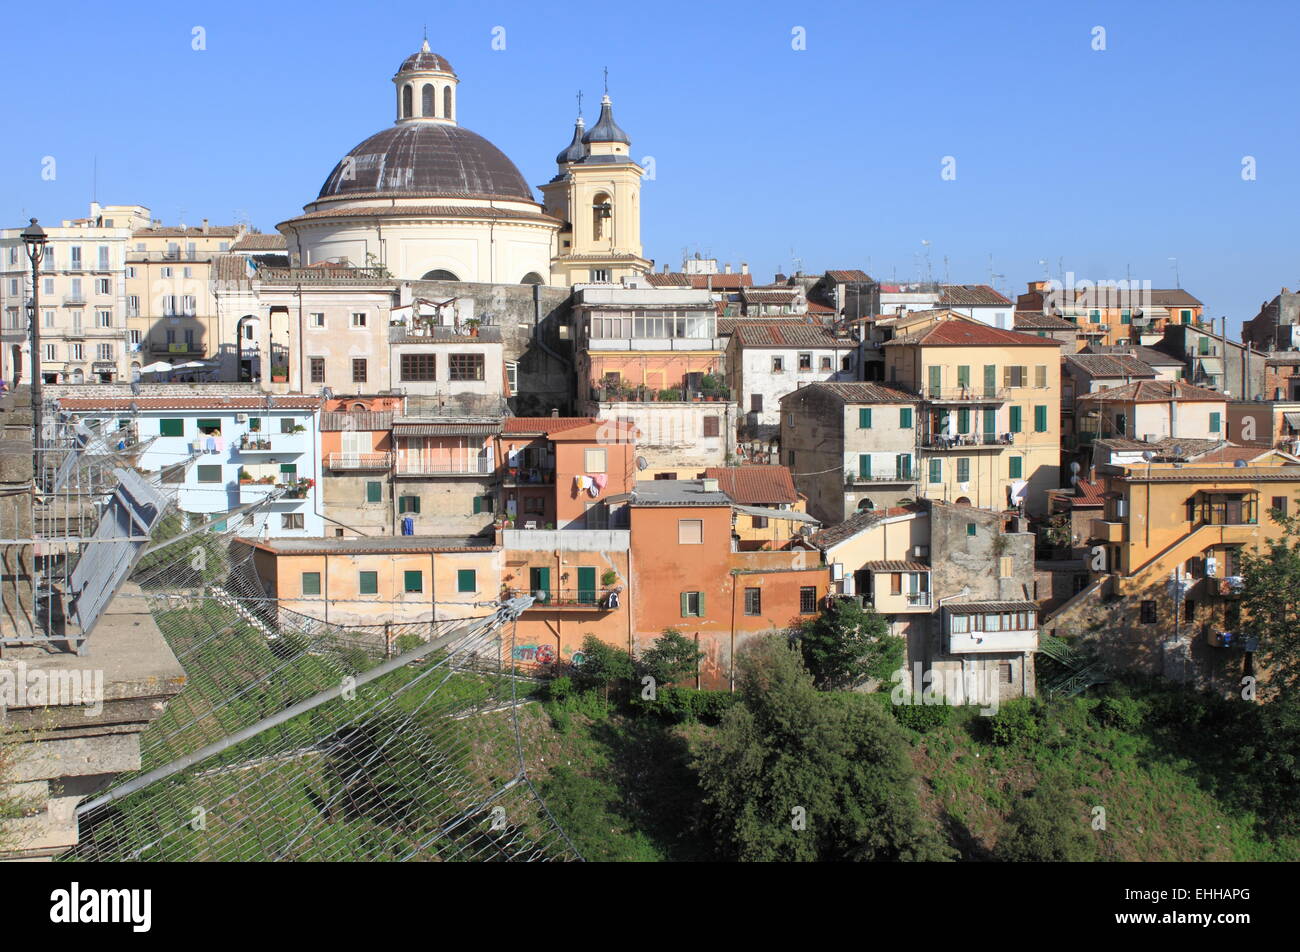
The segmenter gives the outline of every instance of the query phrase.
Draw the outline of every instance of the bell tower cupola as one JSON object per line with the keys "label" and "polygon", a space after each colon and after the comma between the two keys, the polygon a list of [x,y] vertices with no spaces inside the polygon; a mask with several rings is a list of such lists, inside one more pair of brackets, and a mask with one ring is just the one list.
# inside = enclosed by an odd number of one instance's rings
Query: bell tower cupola
{"label": "bell tower cupola", "polygon": [[455,125],[456,119],[458,79],[450,63],[442,56],[432,52],[426,36],[420,50],[410,56],[402,63],[393,79],[396,89],[396,123],[431,122]]}

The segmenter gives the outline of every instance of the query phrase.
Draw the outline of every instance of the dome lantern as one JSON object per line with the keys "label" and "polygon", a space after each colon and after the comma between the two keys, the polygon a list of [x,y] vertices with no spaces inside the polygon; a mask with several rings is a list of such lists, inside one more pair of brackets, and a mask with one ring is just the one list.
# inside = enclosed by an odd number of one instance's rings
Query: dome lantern
{"label": "dome lantern", "polygon": [[426,37],[419,51],[406,58],[393,78],[397,94],[396,123],[419,122],[435,122],[456,124],[456,90],[458,79],[452,66],[444,57],[431,51]]}

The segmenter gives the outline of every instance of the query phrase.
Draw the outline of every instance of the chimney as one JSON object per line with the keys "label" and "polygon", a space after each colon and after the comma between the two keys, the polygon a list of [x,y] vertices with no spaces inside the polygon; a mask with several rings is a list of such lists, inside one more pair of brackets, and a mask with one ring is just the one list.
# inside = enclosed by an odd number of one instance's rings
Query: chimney
{"label": "chimney", "polygon": [[744,275],[749,275],[749,267],[747,263],[743,262],[742,261],[740,274]]}
{"label": "chimney", "polygon": [[205,234],[209,233],[209,220],[205,217],[202,221],[201,231]]}
{"label": "chimney", "polygon": [[552,408],[550,415],[553,418],[559,418],[559,412],[558,408]]}
{"label": "chimney", "polygon": [[724,274],[728,274],[728,275],[732,273],[732,267],[730,262],[724,263]]}
{"label": "chimney", "polygon": [[670,273],[669,270],[669,264],[665,263],[663,267],[663,273],[666,274]]}
{"label": "chimney", "polygon": [[719,492],[719,481],[715,478],[705,478],[701,480],[701,492]]}

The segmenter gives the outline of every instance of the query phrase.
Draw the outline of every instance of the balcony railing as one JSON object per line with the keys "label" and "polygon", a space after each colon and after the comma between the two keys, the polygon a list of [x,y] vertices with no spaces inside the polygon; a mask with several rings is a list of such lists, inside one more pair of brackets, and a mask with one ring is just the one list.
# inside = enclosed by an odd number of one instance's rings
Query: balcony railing
{"label": "balcony railing", "polygon": [[998,387],[989,388],[977,386],[942,388],[923,387],[920,395],[929,402],[950,403],[982,403],[1003,402],[1008,398],[1008,388]]}
{"label": "balcony railing", "polygon": [[[533,595],[534,601],[529,610],[566,608],[596,611],[608,611],[619,607],[621,592],[615,589],[598,588],[589,590],[575,589],[548,589],[529,590],[525,593]],[[511,589],[510,595],[517,594]]]}
{"label": "balcony railing", "polygon": [[931,433],[922,435],[922,447],[933,450],[960,450],[984,447],[989,448],[1012,445],[1014,435],[1009,433],[1003,434],[986,433],[960,434],[950,436],[946,434]]}
{"label": "balcony railing", "polygon": [[892,470],[874,470],[868,473],[862,473],[858,471],[852,471],[846,472],[846,484],[855,484],[897,482],[911,483],[917,480],[917,471],[913,469],[896,469]]}
{"label": "balcony railing", "polygon": [[396,474],[400,476],[487,475],[494,471],[494,463],[492,459],[485,457],[465,459],[447,459],[412,457],[398,455],[396,462]]}
{"label": "balcony railing", "polygon": [[84,294],[71,294],[63,296],[62,301],[63,306],[84,306],[86,303],[86,298]]}
{"label": "balcony railing", "polygon": [[556,476],[554,468],[542,467],[516,466],[518,467],[507,467],[503,472],[502,481],[507,485],[543,485],[554,484]]}
{"label": "balcony railing", "polygon": [[393,454],[385,453],[360,454],[330,453],[327,459],[327,465],[330,469],[339,470],[385,470],[391,467]]}
{"label": "balcony railing", "polygon": [[906,603],[910,607],[928,607],[931,603],[930,592],[919,592],[917,593],[906,593]]}
{"label": "balcony railing", "polygon": [[1238,575],[1209,580],[1214,590],[1220,597],[1240,597],[1244,588],[1244,579]]}

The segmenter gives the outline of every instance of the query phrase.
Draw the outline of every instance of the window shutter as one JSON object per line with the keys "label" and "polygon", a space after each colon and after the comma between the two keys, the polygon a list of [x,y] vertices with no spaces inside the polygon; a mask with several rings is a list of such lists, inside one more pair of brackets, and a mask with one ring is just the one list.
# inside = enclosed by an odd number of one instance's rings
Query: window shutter
{"label": "window shutter", "polygon": [[867,429],[871,428],[871,408],[859,408],[859,429]]}
{"label": "window shutter", "polygon": [[706,595],[704,591],[700,591],[698,594],[698,599],[699,613],[700,617],[704,617],[706,614],[706,607],[705,603],[706,599]]}
{"label": "window shutter", "polygon": [[473,497],[473,514],[480,514],[482,511],[482,497],[477,495]]}
{"label": "window shutter", "polygon": [[867,479],[871,479],[871,456],[868,454],[859,454],[859,473],[862,478]]}
{"label": "window shutter", "polygon": [[1014,405],[1010,407],[1010,422],[1009,424],[1011,433],[1017,433],[1021,432],[1022,426],[1022,407]]}
{"label": "window shutter", "polygon": [[1012,368],[1008,366],[1003,368],[1003,387],[1008,388],[1012,386]]}

